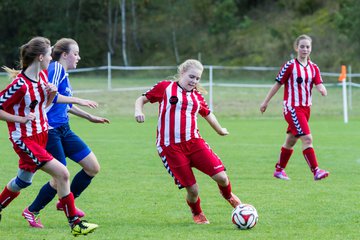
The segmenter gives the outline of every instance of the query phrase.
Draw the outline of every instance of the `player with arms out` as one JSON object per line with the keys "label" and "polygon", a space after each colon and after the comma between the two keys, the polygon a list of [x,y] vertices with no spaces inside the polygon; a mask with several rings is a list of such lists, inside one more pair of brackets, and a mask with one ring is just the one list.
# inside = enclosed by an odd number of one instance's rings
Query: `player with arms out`
{"label": "player with arms out", "polygon": [[19,156],[19,169],[16,177],[9,181],[3,190],[0,195],[0,213],[5,208],[19,195],[21,190],[31,185],[36,171],[40,169],[52,176],[57,181],[57,191],[60,202],[64,205],[64,212],[68,220],[73,235],[85,235],[94,231],[99,226],[82,220],[77,215],[73,195],[70,190],[69,173],[66,167],[45,150],[48,134],[48,124],[45,109],[56,97],[57,89],[55,85],[48,83],[46,70],[51,60],[51,52],[50,41],[43,37],[34,37],[20,48],[20,60],[21,72],[4,67],[14,80],[4,90],[0,92],[0,108],[6,112],[21,117],[29,116],[30,112],[35,115],[35,120],[22,123],[15,123],[11,121],[7,122],[11,141],[15,151]]}
{"label": "player with arms out", "polygon": [[194,222],[198,224],[208,224],[209,222],[202,210],[200,205],[199,188],[194,175],[192,168],[195,168],[211,177],[217,183],[222,195],[234,208],[241,203],[238,197],[232,193],[231,185],[223,164],[219,157],[214,153],[205,141],[201,138],[197,126],[197,115],[200,114],[219,135],[224,136],[229,134],[226,128],[221,127],[215,116],[209,109],[201,93],[206,91],[199,84],[204,67],[199,61],[191,59],[187,60],[178,67],[178,74],[173,81],[161,81],[135,101],[135,118],[137,122],[142,123],[146,120],[143,111],[143,106],[147,103],[159,103],[159,110],[157,132],[157,139],[156,143],[158,152],[167,171],[174,179],[179,188],[185,188],[187,192],[186,200],[192,212]]}
{"label": "player with arms out", "polygon": [[[47,115],[49,123],[49,135],[46,150],[66,167],[66,156],[83,167],[73,178],[70,189],[76,199],[88,187],[94,176],[100,171],[100,166],[95,155],[82,139],[71,130],[69,122],[69,112],[75,115],[88,120],[94,123],[109,123],[108,119],[92,115],[76,106],[74,104],[95,108],[99,105],[94,101],[73,97],[70,82],[67,71],[76,68],[79,60],[80,60],[79,47],[75,40],[68,38],[62,38],[56,42],[52,49],[52,61],[48,68],[48,74],[49,82],[57,86],[58,90],[57,100],[55,104],[51,104],[47,111]],[[37,196],[30,206],[24,209],[23,215],[31,227],[40,228],[44,227],[40,219],[40,211],[56,196],[56,179],[53,178],[42,187]],[[76,212],[78,216],[82,217],[86,214],[77,207]],[[62,202],[58,201],[56,205],[58,210],[63,210]]]}
{"label": "player with arms out", "polygon": [[312,89],[314,84],[322,96],[326,96],[327,92],[322,79],[318,66],[310,60],[310,54],[312,50],[312,39],[307,35],[301,35],[294,41],[294,48],[297,53],[297,57],[287,62],[280,70],[276,78],[276,82],[270,90],[260,107],[261,114],[265,112],[271,99],[284,84],[283,112],[285,120],[288,124],[286,139],[281,149],[279,159],[275,166],[274,177],[285,180],[289,180],[289,178],[284,170],[293,152],[293,149],[299,138],[302,142],[303,155],[313,174],[315,180],[320,180],[327,177],[330,173],[319,168],[313,145],[313,141],[308,122],[310,118],[310,107],[312,104]]}

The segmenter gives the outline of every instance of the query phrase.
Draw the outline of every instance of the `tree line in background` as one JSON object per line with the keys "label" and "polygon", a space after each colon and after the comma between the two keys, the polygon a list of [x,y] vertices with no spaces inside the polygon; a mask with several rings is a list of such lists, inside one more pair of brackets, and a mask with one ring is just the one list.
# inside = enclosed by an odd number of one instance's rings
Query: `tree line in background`
{"label": "tree line in background", "polygon": [[17,68],[19,47],[33,36],[41,35],[47,37],[54,43],[58,38],[71,37],[78,41],[82,58],[79,67],[85,67],[105,65],[107,61],[107,52],[111,52],[113,65],[137,66],[146,65],[176,65],[188,58],[198,58],[205,64],[232,66],[236,65],[277,66],[288,60],[293,53],[293,42],[298,35],[305,33],[313,37],[313,51],[312,58],[324,70],[338,71],[341,64],[351,64],[353,68],[360,67],[360,30],[359,26],[360,20],[360,6],[356,0],[85,0],[65,0],[61,1],[39,0],[1,0],[0,5],[0,64]]}

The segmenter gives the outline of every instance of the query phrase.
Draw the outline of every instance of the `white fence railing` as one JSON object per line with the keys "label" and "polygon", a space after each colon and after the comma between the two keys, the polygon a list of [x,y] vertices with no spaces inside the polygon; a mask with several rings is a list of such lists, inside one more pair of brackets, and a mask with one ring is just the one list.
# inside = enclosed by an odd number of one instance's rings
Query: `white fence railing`
{"label": "white fence railing", "polygon": [[[235,70],[258,71],[278,71],[279,67],[246,66],[224,66],[208,65],[204,65],[204,68],[208,70],[209,74],[209,84],[203,84],[204,86],[208,86],[209,92],[209,106],[212,110],[213,106],[213,87],[216,86],[228,87],[263,88],[268,88],[272,86],[268,84],[255,84],[233,83],[222,83],[214,81],[214,71],[219,70]],[[108,56],[108,66],[103,66],[84,68],[75,69],[68,71],[75,73],[99,71],[107,71],[107,90],[111,91],[115,90],[120,91],[124,91],[139,90],[139,87],[119,89],[114,89],[112,86],[112,71],[115,70],[131,71],[152,70],[176,70],[178,66],[112,66],[111,63],[110,53]],[[344,84],[340,83],[327,84],[325,85],[332,86],[343,86],[344,89],[343,94],[343,99],[348,99],[347,103],[348,107],[352,108],[352,87],[360,87],[360,84],[352,82],[352,78],[356,78],[360,77],[360,73],[351,73],[351,65],[348,68],[347,78]],[[340,73],[322,72],[322,76],[335,77],[339,77]],[[98,90],[90,89],[88,90],[82,90],[82,92],[91,92],[104,91],[102,90]],[[0,72],[0,75],[6,75],[6,72]],[[344,113],[346,110],[344,104]]]}

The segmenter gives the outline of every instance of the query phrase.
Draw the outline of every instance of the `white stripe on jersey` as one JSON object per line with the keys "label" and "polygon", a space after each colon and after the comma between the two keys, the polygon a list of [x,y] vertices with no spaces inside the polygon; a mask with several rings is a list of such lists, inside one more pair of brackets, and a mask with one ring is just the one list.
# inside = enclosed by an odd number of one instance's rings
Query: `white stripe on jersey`
{"label": "white stripe on jersey", "polygon": [[52,80],[55,82],[52,82],[54,85],[59,86],[60,82],[65,78],[65,76],[61,79],[60,80],[61,73],[61,69],[62,71],[63,67],[60,63],[56,62],[54,64],[54,74],[52,78]]}
{"label": "white stripe on jersey", "polygon": [[[194,126],[195,124],[194,128],[194,132],[195,138],[200,138],[200,136],[197,130],[198,129],[197,124],[197,113],[194,117]],[[197,96],[194,94],[194,98],[195,98],[197,102],[200,102]],[[196,112],[198,112],[200,108],[200,104],[198,104],[198,106],[196,110]]]}
{"label": "white stripe on jersey", "polygon": [[[178,100],[178,104],[176,104],[175,113],[175,121],[174,136],[175,140],[174,138],[175,143],[177,143],[181,142],[180,134],[181,132],[181,121],[178,120],[181,119],[181,109],[183,102],[183,98],[182,94],[177,94]],[[171,84],[170,87],[167,88],[170,89],[170,93],[172,90],[173,84]],[[170,95],[167,96],[171,96],[171,93]]]}
{"label": "white stripe on jersey", "polygon": [[[191,139],[191,121],[192,121],[191,117],[191,113],[193,109],[193,104],[188,104],[186,109],[186,122],[185,120],[186,127],[185,134],[186,132],[185,139],[187,141]],[[187,94],[187,98],[188,102],[192,101],[190,94],[189,97]],[[195,114],[195,123],[196,124],[196,116]],[[197,129],[196,125],[194,126],[196,130]]]}

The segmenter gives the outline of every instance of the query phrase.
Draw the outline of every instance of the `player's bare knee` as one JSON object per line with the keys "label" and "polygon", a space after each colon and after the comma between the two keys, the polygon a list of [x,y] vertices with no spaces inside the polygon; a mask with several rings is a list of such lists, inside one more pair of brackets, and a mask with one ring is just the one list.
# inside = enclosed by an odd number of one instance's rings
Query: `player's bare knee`
{"label": "player's bare knee", "polygon": [[199,194],[199,190],[197,184],[195,184],[191,186],[186,188],[187,190],[188,195],[192,197],[197,197]]}
{"label": "player's bare knee", "polygon": [[312,140],[313,142],[311,135],[307,135],[302,137],[301,138],[302,142],[304,146],[308,146],[312,145]]}
{"label": "player's bare knee", "polygon": [[229,182],[229,179],[226,173],[224,172],[226,171],[223,171],[218,173],[213,176],[212,175],[212,179],[216,181],[220,186],[227,186]]}
{"label": "player's bare knee", "polygon": [[98,164],[93,164],[95,165],[87,166],[83,168],[87,175],[88,174],[89,176],[93,176],[93,177],[99,173],[100,169],[100,165]]}
{"label": "player's bare knee", "polygon": [[62,171],[61,170],[61,174],[60,172],[57,176],[54,176],[54,180],[56,180],[53,182],[60,184],[60,185],[65,182],[68,182],[70,178],[70,174],[68,170],[66,169]]}

